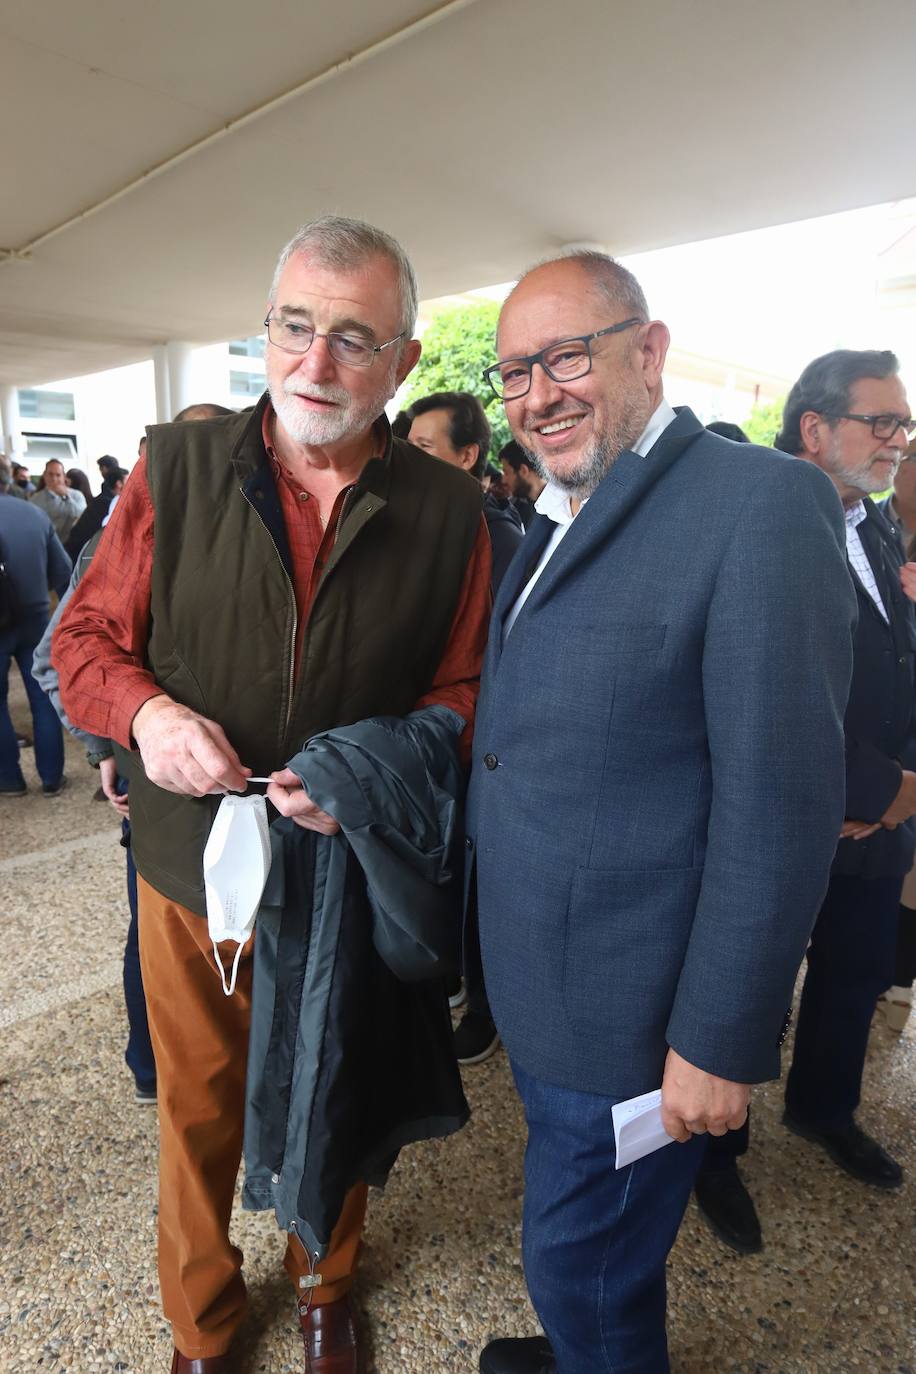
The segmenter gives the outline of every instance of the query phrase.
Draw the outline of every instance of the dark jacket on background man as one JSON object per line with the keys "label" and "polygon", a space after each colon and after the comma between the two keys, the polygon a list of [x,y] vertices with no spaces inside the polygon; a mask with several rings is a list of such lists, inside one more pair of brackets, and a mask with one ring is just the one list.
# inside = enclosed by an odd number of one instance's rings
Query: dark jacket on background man
{"label": "dark jacket on background man", "polygon": [[17,621],[48,614],[50,605],[48,592],[50,586],[59,597],[66,591],[71,570],[71,563],[46,513],[35,504],[0,496],[0,561],[4,562],[11,584]]}
{"label": "dark jacket on background man", "polygon": [[460,811],[465,782],[457,751],[464,720],[444,707],[427,707],[405,717],[371,719],[315,736],[289,764],[314,802],[338,818],[342,833],[328,838],[281,819],[271,827],[273,863],[257,920],[246,1105],[244,1206],[257,1211],[273,1207],[281,1229],[295,1231],[309,1255],[323,1255],[348,1189],[359,1179],[382,1185],[402,1145],[459,1130],[469,1116],[455,1059],[443,978],[456,970],[463,856]]}
{"label": "dark jacket on background man", "polygon": [[[880,819],[900,789],[901,769],[916,770],[916,608],[901,589],[899,571],[905,558],[895,529],[869,497],[863,499],[867,518],[856,527],[890,620],[888,624],[850,566],[859,609],[855,634],[852,684],[844,723],[846,747],[846,817],[874,822]],[[840,840],[832,872],[867,878],[901,876],[910,870],[916,845],[916,819],[912,818],[891,830],[881,829],[865,840]]]}
{"label": "dark jacket on background man", "polygon": [[492,563],[491,584],[494,596],[511,561],[524,536],[524,531],[519,518],[508,502],[502,504],[488,494],[484,499],[483,508],[491,543]]}

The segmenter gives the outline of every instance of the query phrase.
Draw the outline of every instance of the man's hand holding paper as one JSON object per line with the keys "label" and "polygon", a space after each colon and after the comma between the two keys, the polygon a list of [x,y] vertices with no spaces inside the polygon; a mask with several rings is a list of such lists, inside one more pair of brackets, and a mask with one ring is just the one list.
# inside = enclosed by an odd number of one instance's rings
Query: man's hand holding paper
{"label": "man's hand holding paper", "polygon": [[672,1047],[668,1049],[662,1087],[662,1123],[667,1133],[676,1141],[685,1142],[694,1134],[724,1135],[727,1130],[739,1128],[746,1119],[751,1086],[720,1078],[693,1065],[679,1055]]}

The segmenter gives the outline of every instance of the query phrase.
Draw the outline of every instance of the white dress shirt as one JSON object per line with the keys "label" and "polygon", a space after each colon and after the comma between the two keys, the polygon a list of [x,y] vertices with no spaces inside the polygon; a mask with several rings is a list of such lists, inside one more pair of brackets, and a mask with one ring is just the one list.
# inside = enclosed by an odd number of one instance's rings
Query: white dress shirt
{"label": "white dress shirt", "polygon": [[[553,481],[549,480],[535,503],[535,510],[555,522],[555,528],[542,554],[534,572],[505,618],[503,629],[503,641],[511,631],[518,615],[531,593],[538,579],[575,519],[587,503],[587,498],[581,502],[578,512],[574,513],[571,508],[569,493]],[[674,410],[663,397],[639,439],[631,451],[645,457],[663,432],[676,417]]]}
{"label": "white dress shirt", "polygon": [[847,556],[851,565],[863,586],[880,612],[885,621],[889,623],[889,618],[881,597],[873,571],[864,548],[857,528],[867,517],[864,501],[860,501],[845,511]]}

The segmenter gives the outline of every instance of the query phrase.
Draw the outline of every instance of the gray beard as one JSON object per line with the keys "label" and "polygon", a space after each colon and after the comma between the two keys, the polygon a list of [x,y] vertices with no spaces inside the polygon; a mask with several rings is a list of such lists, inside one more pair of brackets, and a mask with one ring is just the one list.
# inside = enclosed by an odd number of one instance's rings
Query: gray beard
{"label": "gray beard", "polygon": [[314,447],[320,447],[354,437],[366,430],[379,418],[393,391],[389,378],[380,386],[378,393],[359,405],[355,404],[345,389],[326,385],[309,387],[312,394],[338,403],[338,409],[327,415],[310,414],[300,411],[294,398],[295,384],[291,383],[289,392],[285,387],[290,378],[279,385],[269,384],[268,389],[278,419],[289,436],[298,443]]}
{"label": "gray beard", "polygon": [[584,451],[577,467],[566,471],[561,475],[553,472],[540,455],[518,440],[530,459],[530,464],[544,480],[552,483],[580,501],[588,499],[607,475],[622,452],[629,450],[643,432],[648,417],[636,413],[637,408],[630,406],[625,411],[612,431],[596,436]]}

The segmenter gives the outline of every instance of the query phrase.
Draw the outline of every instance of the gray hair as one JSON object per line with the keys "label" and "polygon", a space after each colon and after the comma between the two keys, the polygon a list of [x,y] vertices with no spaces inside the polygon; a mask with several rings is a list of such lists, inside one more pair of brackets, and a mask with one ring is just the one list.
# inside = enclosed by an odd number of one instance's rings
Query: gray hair
{"label": "gray hair", "polygon": [[520,285],[530,274],[539,268],[559,261],[571,261],[577,263],[585,271],[600,294],[612,309],[622,307],[626,316],[634,316],[646,323],[651,318],[645,295],[635,276],[612,256],[590,249],[576,249],[546,258],[526,269],[516,285]]}
{"label": "gray hair", "polygon": [[269,300],[274,305],[280,276],[289,259],[300,253],[311,252],[322,265],[342,271],[351,271],[361,267],[371,258],[380,255],[392,262],[397,272],[401,307],[400,330],[405,340],[413,337],[418,307],[418,285],[412,265],[400,244],[385,231],[361,221],[334,215],[327,215],[302,225],[280,253],[271,284]]}
{"label": "gray hair", "polygon": [[804,447],[801,436],[800,423],[802,416],[809,411],[835,418],[848,410],[850,390],[854,383],[865,378],[882,380],[897,375],[899,368],[898,358],[889,350],[834,350],[809,363],[791,389],[785,403],[781,429],[774,442],[774,448],[795,456],[801,455]]}

